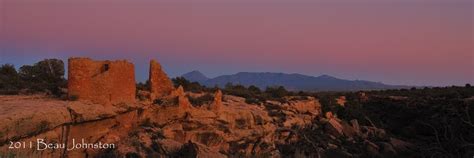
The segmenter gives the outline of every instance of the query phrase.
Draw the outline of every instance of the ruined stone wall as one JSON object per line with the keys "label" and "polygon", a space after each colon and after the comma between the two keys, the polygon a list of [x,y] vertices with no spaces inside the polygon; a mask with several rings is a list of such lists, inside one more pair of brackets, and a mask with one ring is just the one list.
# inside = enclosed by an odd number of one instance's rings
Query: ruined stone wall
{"label": "ruined stone wall", "polygon": [[88,58],[69,58],[68,75],[68,92],[69,97],[78,97],[79,100],[89,100],[93,102],[106,105],[115,104],[123,102],[135,102],[136,85],[135,82],[134,65],[124,60],[116,61],[95,61]]}
{"label": "ruined stone wall", "polygon": [[151,99],[153,100],[170,94],[174,89],[172,82],[168,77],[166,73],[162,70],[161,66],[157,61],[153,60],[151,60],[150,65],[150,72],[149,76],[151,95]]}

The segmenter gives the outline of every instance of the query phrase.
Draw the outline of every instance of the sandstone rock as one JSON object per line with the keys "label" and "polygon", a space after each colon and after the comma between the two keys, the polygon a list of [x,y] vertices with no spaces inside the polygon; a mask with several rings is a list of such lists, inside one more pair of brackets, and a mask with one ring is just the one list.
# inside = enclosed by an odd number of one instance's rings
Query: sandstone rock
{"label": "sandstone rock", "polygon": [[336,103],[341,106],[344,107],[346,102],[347,102],[346,99],[346,97],[345,96],[341,96],[336,99]]}
{"label": "sandstone rock", "polygon": [[[286,127],[283,123],[276,122],[269,114],[270,110],[265,107],[246,104],[243,98],[225,95],[226,99],[215,99],[215,103],[221,101],[222,105],[217,113],[208,109],[208,106],[198,107],[192,107],[187,98],[183,88],[179,87],[169,95],[162,98],[164,103],[159,105],[141,101],[139,106],[124,104],[118,104],[114,106],[106,107],[80,101],[72,103],[68,112],[67,103],[64,107],[66,121],[80,122],[81,126],[75,127],[70,134],[73,138],[86,137],[90,140],[100,140],[106,142],[116,142],[119,148],[115,152],[120,156],[129,153],[135,153],[142,156],[171,156],[175,153],[188,150],[181,150],[183,145],[192,143],[194,152],[204,157],[224,157],[220,152],[228,154],[235,153],[240,153],[245,157],[249,157],[253,154],[267,154],[277,158],[279,154],[275,142],[295,142],[301,138],[296,134],[291,134],[290,130],[280,132],[279,128],[292,129]],[[319,103],[305,100],[292,102],[285,107],[279,106],[280,113],[277,117],[286,118],[288,126],[296,125],[303,127],[310,125],[315,117],[319,116],[320,111]],[[60,132],[62,127],[48,134],[47,139],[58,140],[65,135]],[[71,152],[69,157],[82,157],[86,153],[92,157],[98,154],[96,150],[82,152]],[[127,111],[135,108],[141,109],[133,113]],[[62,155],[54,153],[51,157],[59,157]],[[22,155],[26,157],[36,154],[29,153]],[[69,111],[75,113],[72,120]],[[82,131],[80,129],[90,130],[95,133]],[[175,102],[167,102],[167,100],[174,98]],[[37,137],[28,137],[29,140]],[[216,93],[216,98],[221,94]],[[295,107],[289,105],[296,105]]]}
{"label": "sandstone rock", "polygon": [[136,86],[135,82],[134,65],[124,60],[116,61],[94,61],[88,58],[69,58],[68,75],[68,95],[71,99],[73,97],[82,100],[88,100],[98,104],[109,105],[124,102],[135,102],[135,94]]}
{"label": "sandstone rock", "polygon": [[169,96],[168,97],[167,95],[168,99],[175,99],[177,98],[179,108],[180,106],[183,110],[185,109],[192,108],[192,105],[186,96],[185,91],[184,93],[184,88],[181,86],[180,85],[177,89],[173,90]]}
{"label": "sandstone rock", "polygon": [[394,138],[390,138],[390,143],[396,151],[405,151],[411,149],[413,146],[413,144],[403,141],[399,139]]}
{"label": "sandstone rock", "polygon": [[163,72],[161,65],[156,61],[151,59],[150,64],[150,72],[149,76],[151,95],[151,99],[153,100],[157,98],[161,98],[162,97],[170,94],[170,93],[174,88],[172,82],[168,77],[164,71]]}
{"label": "sandstone rock", "polygon": [[[63,143],[72,146],[72,139],[77,142],[82,140],[93,143],[99,141],[103,143],[115,143],[126,137],[127,134],[135,124],[138,118],[135,110],[118,114],[117,112],[107,110],[118,109],[113,107],[108,107],[101,109],[104,106],[95,104],[92,105],[81,102],[76,102],[69,106],[67,101],[55,100],[42,97],[36,98],[16,96],[12,96],[12,100],[2,100],[3,96],[0,96],[0,119],[4,120],[0,125],[0,133],[7,134],[0,137],[0,156],[4,153],[9,153],[21,157],[60,157],[66,155],[69,157],[85,157],[85,155],[95,155],[99,150],[90,149],[84,150],[45,150],[39,153],[35,147],[26,149],[16,150],[9,149],[6,140],[26,142],[35,142],[39,139],[43,139],[48,143]],[[3,110],[3,108],[7,108],[12,110]],[[108,117],[114,113],[114,117]],[[76,115],[78,119],[74,119],[74,115]]]}
{"label": "sandstone rock", "polygon": [[367,153],[372,156],[378,156],[379,154],[380,147],[376,145],[377,144],[371,142],[367,140],[365,140],[364,143],[365,144]]}
{"label": "sandstone rock", "polygon": [[206,158],[225,158],[228,157],[216,151],[214,151],[210,149],[203,145],[196,143],[194,143],[190,141],[182,146],[180,150],[178,151],[176,156],[179,157],[187,157]]}
{"label": "sandstone rock", "polygon": [[66,101],[58,100],[42,96],[0,96],[0,119],[2,120],[0,124],[0,143],[9,139],[27,137],[63,126],[67,124],[71,124],[96,121],[110,118],[119,114],[131,111],[137,107],[124,107],[106,106],[99,104],[89,103],[81,101]]}
{"label": "sandstone rock", "polygon": [[367,93],[361,92],[359,92],[358,95],[360,101],[364,102],[368,101],[369,98],[368,97],[366,94]]}
{"label": "sandstone rock", "polygon": [[328,133],[333,135],[336,136],[342,136],[343,134],[343,128],[341,124],[336,119],[332,118],[330,119],[329,119],[327,124],[326,125],[326,129]]}
{"label": "sandstone rock", "polygon": [[289,104],[289,108],[291,109],[295,109],[295,111],[302,114],[305,113],[309,113],[313,115],[317,115],[321,114],[321,106],[318,101],[317,101],[313,99],[311,99],[309,100],[290,101]]}
{"label": "sandstone rock", "polygon": [[222,103],[222,95],[223,95],[221,91],[222,90],[217,90],[214,96],[214,100],[212,104],[210,105],[210,109],[214,111],[219,111],[221,109]]}
{"label": "sandstone rock", "polygon": [[360,127],[358,121],[359,120],[354,119],[350,121],[353,128],[357,134],[360,134]]}
{"label": "sandstone rock", "polygon": [[361,132],[365,135],[367,135],[367,137],[374,137],[378,138],[383,139],[386,137],[386,133],[384,129],[374,128],[376,127],[365,126],[361,126]]}
{"label": "sandstone rock", "polygon": [[385,156],[383,157],[392,157],[396,155],[397,153],[391,144],[386,142],[378,142],[377,144],[380,148],[381,146],[381,154]]}
{"label": "sandstone rock", "polygon": [[156,141],[160,144],[160,148],[161,146],[163,151],[164,149],[164,152],[169,153],[173,153],[178,152],[183,144],[184,143],[181,143],[171,139],[160,139]]}
{"label": "sandstone rock", "polygon": [[337,145],[330,143],[328,143],[328,148],[331,149],[336,149],[339,147]]}
{"label": "sandstone rock", "polygon": [[340,123],[342,126],[343,131],[342,129],[344,135],[351,138],[355,136],[357,136],[358,133],[354,130],[354,128],[347,123],[348,122],[342,121]]}
{"label": "sandstone rock", "polygon": [[138,97],[141,101],[150,99],[151,101],[151,93],[148,91],[139,90],[137,96],[138,94]]}
{"label": "sandstone rock", "polygon": [[325,116],[327,119],[331,119],[335,117],[334,116],[332,112],[327,112],[326,111]]}

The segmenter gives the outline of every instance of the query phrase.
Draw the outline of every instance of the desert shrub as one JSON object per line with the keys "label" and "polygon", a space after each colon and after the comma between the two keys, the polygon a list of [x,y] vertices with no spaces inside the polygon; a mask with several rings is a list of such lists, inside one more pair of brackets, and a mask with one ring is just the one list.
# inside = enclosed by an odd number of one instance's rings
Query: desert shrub
{"label": "desert shrub", "polygon": [[154,101],[153,99],[153,104],[157,104],[158,105],[163,104],[163,100],[161,99],[155,99]]}
{"label": "desert shrub", "polygon": [[250,85],[248,88],[249,91],[255,94],[261,94],[261,92],[260,88],[257,87],[253,85]]}
{"label": "desert shrub", "polygon": [[116,148],[106,148],[108,149],[100,150],[99,150],[98,154],[94,156],[97,158],[105,158],[120,157],[119,155],[120,155],[117,150]]}
{"label": "desert shrub", "polygon": [[158,99],[154,100],[154,103],[158,105],[169,106],[174,106],[179,104],[179,98],[178,96],[176,97],[164,99]]}
{"label": "desert shrub", "polygon": [[18,74],[24,89],[25,88],[32,92],[47,92],[57,96],[63,95],[62,94],[61,88],[66,87],[67,82],[64,78],[65,70],[63,61],[58,59],[46,59],[32,65],[24,65],[20,68]]}
{"label": "desert shrub", "polygon": [[21,88],[21,81],[17,72],[14,66],[10,64],[5,64],[1,66],[0,67],[0,94],[4,94],[11,95],[18,94],[18,93]]}
{"label": "desert shrub", "polygon": [[289,91],[287,91],[283,86],[280,86],[276,87],[267,87],[265,91],[265,93],[268,93],[271,97],[276,98],[281,98],[285,96],[288,96],[290,94]]}
{"label": "desert shrub", "polygon": [[196,98],[192,97],[188,95],[187,96],[188,99],[193,106],[200,106],[205,104],[209,104],[214,100],[214,96],[210,95],[212,94],[207,93],[206,94]]}
{"label": "desert shrub", "polygon": [[77,95],[70,95],[69,98],[70,101],[77,101],[79,98],[79,96]]}
{"label": "desert shrub", "polygon": [[188,80],[183,77],[177,77],[172,79],[173,83],[175,86],[176,87],[182,86],[186,91],[197,92],[199,92],[208,91],[206,87],[201,85],[197,82],[192,82]]}
{"label": "desert shrub", "polygon": [[224,91],[224,93],[228,94],[245,98],[248,98],[253,96],[257,94],[255,94],[244,86],[242,85],[236,84],[238,85],[234,85],[231,83],[227,83],[225,87],[223,91]]}
{"label": "desert shrub", "polygon": [[[336,112],[339,118],[346,120],[357,119],[361,125],[371,125],[370,121],[375,124],[378,128],[383,128],[390,134],[406,140],[411,140],[419,150],[413,153],[408,153],[409,157],[465,157],[474,151],[474,135],[472,135],[474,114],[473,102],[469,102],[469,98],[474,95],[474,88],[465,86],[461,87],[455,86],[450,87],[420,88],[393,90],[370,91],[364,92],[369,96],[369,100],[363,102],[358,99],[357,94],[352,92],[340,93],[317,93],[324,110]],[[334,108],[333,101],[335,96],[345,95],[347,100],[345,107],[341,108]],[[392,99],[391,96],[402,96],[407,99]]]}
{"label": "desert shrub", "polygon": [[150,91],[150,83],[148,79],[145,83],[141,82],[138,82],[136,85],[136,90],[139,91],[139,90],[146,91]]}
{"label": "desert shrub", "polygon": [[146,119],[140,122],[140,126],[145,127],[153,127],[154,126],[152,120],[151,122],[150,118],[146,118]]}
{"label": "desert shrub", "polygon": [[248,97],[250,98],[245,98],[245,102],[248,104],[259,104],[262,102],[258,99],[253,97]]}
{"label": "desert shrub", "polygon": [[198,134],[197,137],[200,143],[202,143],[208,146],[212,146],[217,145],[225,140],[220,136],[220,135],[213,132],[203,132]]}
{"label": "desert shrub", "polygon": [[244,119],[237,119],[235,120],[237,128],[242,129],[244,129],[247,125],[246,120]]}
{"label": "desert shrub", "polygon": [[193,158],[197,157],[199,148],[198,145],[195,144],[190,141],[187,143],[183,144],[179,150],[173,153],[171,153],[171,157],[189,158]]}
{"label": "desert shrub", "polygon": [[245,98],[246,103],[251,104],[259,104],[266,101],[267,99],[271,98],[268,94],[264,93],[257,87],[252,85],[248,87],[248,88],[242,85],[233,85],[232,83],[228,83],[223,90],[224,93],[227,94],[241,97]]}
{"label": "desert shrub", "polygon": [[124,156],[127,158],[141,158],[141,157],[138,153],[134,152],[129,152]]}

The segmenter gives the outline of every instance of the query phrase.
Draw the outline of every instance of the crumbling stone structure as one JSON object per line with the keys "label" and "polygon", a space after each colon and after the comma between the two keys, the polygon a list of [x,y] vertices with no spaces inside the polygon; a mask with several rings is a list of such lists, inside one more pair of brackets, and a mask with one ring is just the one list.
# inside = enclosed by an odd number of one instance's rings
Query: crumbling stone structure
{"label": "crumbling stone structure", "polygon": [[153,100],[170,94],[174,89],[172,82],[165,72],[162,70],[161,66],[157,61],[153,60],[151,60],[150,65],[149,79],[150,83],[150,90],[151,92],[150,99]]}
{"label": "crumbling stone structure", "polygon": [[214,100],[210,106],[210,110],[217,111],[219,111],[221,109],[222,105],[222,99],[223,95],[221,90],[218,89],[215,93],[214,98]]}
{"label": "crumbling stone structure", "polygon": [[178,106],[182,109],[187,109],[192,108],[192,105],[186,96],[185,91],[184,93],[184,88],[181,86],[180,86],[176,89],[171,91],[169,97],[173,98],[177,98],[178,100]]}
{"label": "crumbling stone structure", "polygon": [[95,61],[88,58],[69,58],[68,75],[68,93],[69,97],[76,97],[80,100],[88,100],[100,104],[107,105],[131,102],[135,102],[136,90],[135,76],[134,69],[134,65],[125,60],[113,61]]}

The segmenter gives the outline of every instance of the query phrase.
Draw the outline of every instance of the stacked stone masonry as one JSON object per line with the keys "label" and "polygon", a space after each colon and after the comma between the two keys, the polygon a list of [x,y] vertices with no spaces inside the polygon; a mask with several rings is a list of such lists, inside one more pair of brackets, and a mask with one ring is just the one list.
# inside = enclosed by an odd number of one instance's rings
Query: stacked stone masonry
{"label": "stacked stone masonry", "polygon": [[174,89],[172,82],[167,75],[162,69],[161,65],[156,61],[155,60],[151,60],[150,65],[150,72],[149,76],[151,95],[151,99],[153,100],[170,94]]}
{"label": "stacked stone masonry", "polygon": [[131,102],[135,102],[136,85],[135,82],[134,65],[124,60],[112,61],[95,61],[88,58],[69,58],[68,75],[68,90],[70,98],[75,97],[80,100],[88,100],[100,104],[107,105]]}

